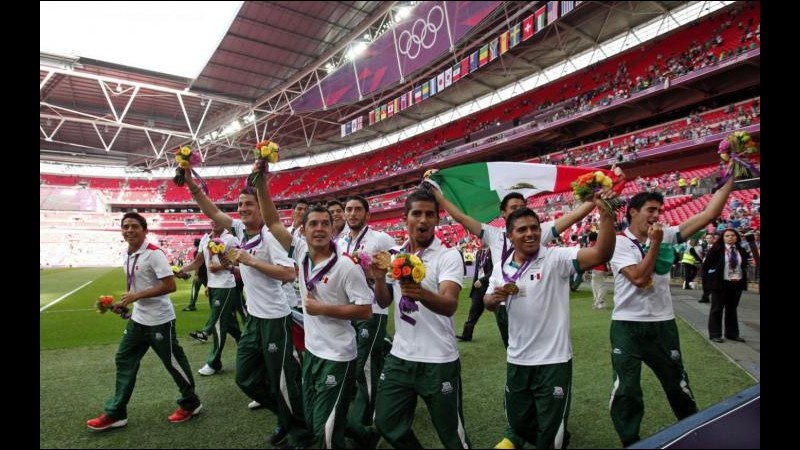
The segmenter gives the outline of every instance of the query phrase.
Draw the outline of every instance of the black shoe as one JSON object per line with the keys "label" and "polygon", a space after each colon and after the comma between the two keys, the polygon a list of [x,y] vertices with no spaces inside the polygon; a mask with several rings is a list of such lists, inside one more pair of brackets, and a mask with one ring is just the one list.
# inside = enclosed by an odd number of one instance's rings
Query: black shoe
{"label": "black shoe", "polygon": [[740,337],[727,337],[727,339],[734,341],[740,342],[742,343],[746,342],[746,340]]}
{"label": "black shoe", "polygon": [[195,340],[201,343],[205,343],[208,341],[208,337],[206,333],[201,330],[197,331],[191,332],[190,331],[189,336]]}
{"label": "black shoe", "polygon": [[471,341],[472,339],[472,337],[469,337],[461,335],[456,335],[456,338],[462,341]]}
{"label": "black shoe", "polygon": [[280,446],[285,443],[288,436],[288,431],[281,426],[282,425],[277,425],[269,441],[271,445],[276,446]]}
{"label": "black shoe", "polygon": [[725,340],[719,337],[711,337],[710,340],[717,343],[723,343],[724,341]]}
{"label": "black shoe", "polygon": [[702,299],[698,300],[698,303],[710,303],[710,301],[709,300],[705,300],[701,298]]}

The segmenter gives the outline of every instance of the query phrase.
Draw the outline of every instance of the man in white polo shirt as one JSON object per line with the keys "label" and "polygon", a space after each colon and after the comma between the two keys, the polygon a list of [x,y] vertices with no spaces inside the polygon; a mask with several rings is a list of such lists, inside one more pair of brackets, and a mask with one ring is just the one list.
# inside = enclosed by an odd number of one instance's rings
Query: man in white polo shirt
{"label": "man in white polo shirt", "polygon": [[[417,396],[422,397],[428,406],[432,422],[445,448],[471,448],[464,424],[460,359],[455,336],[453,315],[456,311],[463,278],[463,259],[456,248],[446,248],[433,232],[439,221],[439,204],[433,194],[427,189],[413,191],[405,201],[404,218],[409,239],[405,245],[394,250],[415,255],[422,261],[426,269],[425,277],[419,285],[411,280],[395,281],[392,291],[388,289],[384,271],[374,268],[376,301],[383,307],[395,303],[395,332],[391,352],[386,358],[377,389],[374,422],[381,435],[395,448],[422,448],[411,427],[415,416]],[[400,311],[403,296],[417,306],[417,312]]]}
{"label": "man in white polo shirt", "polygon": [[[388,317],[388,308],[382,307],[373,301],[371,319],[354,321],[356,331],[358,352],[356,382],[356,393],[348,415],[347,436],[354,439],[357,448],[373,448],[380,436],[371,426],[373,422],[375,394],[384,360],[384,352],[383,348]],[[369,216],[369,204],[364,197],[356,195],[349,198],[345,203],[345,216],[346,226],[338,241],[338,249],[341,255],[366,254],[370,256],[382,251],[387,251],[396,245],[394,239],[387,233],[373,229],[367,223]],[[372,271],[366,270],[368,285],[375,286]]]}
{"label": "man in white polo shirt", "polygon": [[[673,256],[672,244],[683,242],[720,215],[733,186],[733,176],[712,197],[705,209],[677,226],[664,227],[659,221],[664,201],[663,196],[656,192],[641,192],[630,199],[626,213],[629,228],[618,235],[614,255],[610,263],[615,282],[614,301],[610,334],[612,351],[613,387],[611,395],[610,410],[612,421],[623,445],[627,447],[640,439],[639,432],[644,412],[643,394],[640,383],[642,361],[651,368],[663,387],[675,416],[680,420],[696,412],[697,408],[683,364],[669,283]],[[660,251],[667,245],[666,258],[659,258]]]}
{"label": "man in white polo shirt", "polygon": [[505,391],[506,414],[513,433],[540,448],[566,448],[569,438],[567,430],[572,384],[572,352],[569,323],[570,275],[611,259],[614,243],[614,216],[605,212],[601,213],[599,238],[596,246],[588,248],[572,247],[545,247],[541,238],[543,234],[537,214],[528,208],[519,208],[506,217],[506,235],[510,238],[514,250],[505,256],[493,274],[484,300],[487,308],[493,310],[505,301],[509,317],[509,338],[507,376]]}
{"label": "man in white polo shirt", "polygon": [[304,446],[310,443],[311,436],[304,419],[300,370],[299,363],[294,359],[291,329],[292,320],[291,311],[281,287],[282,283],[292,281],[296,275],[293,262],[272,234],[264,225],[259,209],[258,198],[254,192],[246,190],[239,195],[238,210],[241,219],[234,219],[218,209],[194,182],[191,171],[187,170],[187,185],[191,194],[203,212],[220,226],[231,231],[239,241],[238,248],[226,255],[233,262],[243,281],[248,315],[243,332],[238,344],[236,363],[236,383],[248,397],[271,410],[277,417],[278,428],[270,439],[272,445],[281,445],[288,438],[290,445]]}
{"label": "man in white polo shirt", "polygon": [[367,284],[364,272],[350,258],[340,257],[333,241],[333,218],[329,210],[320,205],[310,206],[303,215],[303,239],[291,235],[281,222],[268,190],[266,178],[257,188],[261,213],[267,225],[285,250],[290,251],[299,268],[301,296],[303,303],[306,353],[303,358],[303,398],[306,421],[314,433],[314,445],[319,448],[345,448],[345,432],[348,408],[355,383],[356,361],[356,335],[351,319],[367,320],[371,318],[373,295]]}

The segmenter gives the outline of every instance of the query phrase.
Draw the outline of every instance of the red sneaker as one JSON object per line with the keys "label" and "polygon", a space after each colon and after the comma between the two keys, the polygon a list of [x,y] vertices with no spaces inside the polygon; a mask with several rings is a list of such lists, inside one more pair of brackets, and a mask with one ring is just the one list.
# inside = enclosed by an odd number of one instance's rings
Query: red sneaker
{"label": "red sneaker", "polygon": [[115,428],[124,427],[127,423],[127,419],[122,419],[118,420],[110,417],[103,413],[98,418],[91,419],[86,422],[87,427],[91,429],[101,431],[110,428]]}
{"label": "red sneaker", "polygon": [[190,420],[194,416],[198,415],[202,411],[203,407],[201,403],[198,407],[191,411],[184,410],[183,408],[179,407],[175,410],[175,412],[168,417],[168,420],[173,423],[179,423],[184,422]]}

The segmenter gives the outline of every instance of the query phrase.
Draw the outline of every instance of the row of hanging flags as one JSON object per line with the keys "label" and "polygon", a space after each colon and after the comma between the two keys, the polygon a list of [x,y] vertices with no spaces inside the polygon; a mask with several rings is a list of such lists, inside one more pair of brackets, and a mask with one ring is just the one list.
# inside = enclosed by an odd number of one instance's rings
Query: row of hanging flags
{"label": "row of hanging flags", "polygon": [[[366,125],[372,125],[392,117],[396,114],[441,92],[468,75],[496,59],[522,42],[526,41],[565,14],[573,10],[582,1],[548,1],[534,12],[495,37],[461,60],[430,79],[415,86],[405,93],[369,111],[367,116],[360,115],[341,125],[341,137],[360,131]],[[385,37],[394,40],[393,44],[398,56],[398,68],[402,71],[411,65],[402,63],[400,56],[408,57],[415,56],[417,60],[428,47],[432,48],[436,46],[436,41],[430,37],[436,29],[436,39],[445,39],[447,34],[441,25],[449,22],[450,14],[467,19],[468,23],[477,24],[475,15],[464,14],[459,10],[451,10],[454,4],[475,3],[494,3],[492,2],[425,2],[416,8],[413,16],[396,26],[393,32],[387,32],[369,47],[384,48],[388,42],[379,42]],[[367,77],[362,77],[357,67],[359,63],[353,62],[357,87],[361,89],[358,82]],[[427,61],[431,62],[442,54],[427,54]],[[324,103],[324,86],[320,82],[320,95]],[[472,5],[473,9],[486,13],[486,9]],[[379,51],[374,57],[386,56],[385,51]],[[455,30],[467,31],[456,26]],[[441,21],[438,19],[440,12],[443,16]]]}

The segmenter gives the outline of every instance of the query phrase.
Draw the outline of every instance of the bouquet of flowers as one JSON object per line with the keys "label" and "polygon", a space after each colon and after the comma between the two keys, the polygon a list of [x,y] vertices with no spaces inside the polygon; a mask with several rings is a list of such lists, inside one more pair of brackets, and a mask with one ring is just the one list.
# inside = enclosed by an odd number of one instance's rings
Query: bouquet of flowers
{"label": "bouquet of flowers", "polygon": [[353,262],[362,267],[365,272],[370,268],[373,262],[373,259],[371,255],[365,251],[355,251],[351,254],[344,254],[354,261]]}
{"label": "bouquet of flowers", "polygon": [[107,295],[103,295],[98,298],[95,306],[98,313],[103,314],[110,310],[115,313],[120,315],[122,319],[129,319],[131,316],[130,310],[125,306],[121,306],[114,304],[114,300],[113,296]]}
{"label": "bouquet of flowers", "polygon": [[[578,177],[575,181],[571,183],[573,190],[574,197],[581,202],[591,200],[594,194],[605,188],[612,188],[615,183],[612,179],[603,172],[599,170],[593,173],[587,173]],[[625,206],[625,201],[618,197],[608,199],[601,199],[598,206],[610,213],[614,214],[620,209]]]}
{"label": "bouquet of flowers", "polygon": [[220,238],[215,238],[210,240],[209,239],[208,248],[212,256],[215,255],[221,255],[225,250],[225,244]]}
{"label": "bouquet of flowers", "polygon": [[[417,255],[405,253],[398,253],[395,257],[391,264],[391,275],[394,280],[410,280],[418,284],[422,282],[426,274],[426,269],[422,261]],[[399,308],[401,312],[401,319],[415,326],[416,320],[410,317],[407,313],[418,311],[419,307],[414,301],[405,296],[402,296],[399,303]]]}
{"label": "bouquet of flowers", "polygon": [[176,152],[176,159],[178,166],[176,169],[176,173],[173,179],[174,183],[178,186],[183,186],[186,182],[185,171],[192,166],[199,164],[201,161],[201,157],[198,152],[194,151],[188,146],[182,146]]}
{"label": "bouquet of flowers", "polygon": [[758,150],[756,142],[750,136],[747,132],[741,131],[735,131],[720,142],[718,150],[720,157],[727,165],[725,172],[718,186],[720,186],[732,176],[736,179],[745,178],[749,178],[760,175],[760,171],[750,162],[746,160],[747,156],[756,154]]}
{"label": "bouquet of flowers", "polygon": [[255,150],[256,161],[252,172],[248,175],[247,184],[251,187],[255,188],[260,181],[263,174],[267,172],[267,163],[276,163],[278,160],[278,151],[279,147],[277,143],[267,140],[257,143],[254,152]]}

